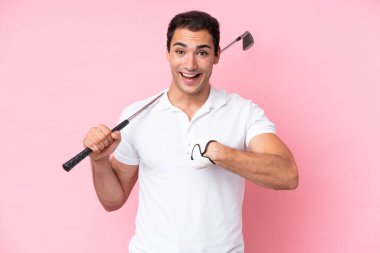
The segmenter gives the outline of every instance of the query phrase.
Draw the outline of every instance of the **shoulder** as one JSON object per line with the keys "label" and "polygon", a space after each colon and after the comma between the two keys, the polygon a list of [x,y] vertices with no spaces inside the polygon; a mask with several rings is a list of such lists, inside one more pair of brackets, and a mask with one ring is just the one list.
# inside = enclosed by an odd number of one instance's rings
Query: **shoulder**
{"label": "shoulder", "polygon": [[224,103],[226,106],[234,108],[241,110],[247,110],[249,111],[256,108],[256,107],[259,108],[259,106],[250,99],[243,96],[237,93],[231,93],[224,91],[226,90],[221,90],[213,87],[212,89],[214,98],[214,100],[221,102],[219,103]]}
{"label": "shoulder", "polygon": [[242,96],[237,93],[229,93],[225,91],[213,88],[214,90],[214,97],[217,97],[220,101],[224,101],[224,107],[230,115],[231,114],[238,115],[240,120],[246,119],[247,122],[255,122],[260,121],[265,122],[269,125],[273,126],[274,129],[274,124],[268,119],[266,114],[264,110],[257,104],[250,99]]}

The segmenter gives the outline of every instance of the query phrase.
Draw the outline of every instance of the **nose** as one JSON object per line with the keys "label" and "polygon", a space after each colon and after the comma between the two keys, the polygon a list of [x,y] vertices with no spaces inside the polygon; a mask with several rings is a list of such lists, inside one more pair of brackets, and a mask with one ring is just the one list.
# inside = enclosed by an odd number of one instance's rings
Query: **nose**
{"label": "nose", "polygon": [[184,68],[188,71],[192,71],[197,69],[197,67],[196,56],[192,53],[188,53],[185,58],[184,63]]}

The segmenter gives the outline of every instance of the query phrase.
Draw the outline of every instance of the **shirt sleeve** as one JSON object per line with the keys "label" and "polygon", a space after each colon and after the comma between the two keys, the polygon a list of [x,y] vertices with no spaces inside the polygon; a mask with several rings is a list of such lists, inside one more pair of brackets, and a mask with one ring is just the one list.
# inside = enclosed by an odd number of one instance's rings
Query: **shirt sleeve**
{"label": "shirt sleeve", "polygon": [[114,153],[114,157],[120,162],[124,164],[131,165],[138,165],[139,163],[139,158],[136,152],[133,148],[123,136],[123,133],[122,135],[122,139],[120,143]]}
{"label": "shirt sleeve", "polygon": [[249,118],[247,124],[247,129],[246,133],[245,146],[248,147],[248,145],[251,139],[260,134],[267,133],[276,133],[276,129],[274,123],[269,120],[265,114],[264,110],[259,107],[258,105],[251,103],[250,104],[250,109]]}
{"label": "shirt sleeve", "polygon": [[[139,156],[135,149],[133,145],[133,128],[126,126],[125,128],[121,130],[121,137],[122,139],[120,143],[116,149],[113,155],[115,159],[124,164],[131,165],[138,165],[139,163]],[[132,109],[127,107],[120,116],[119,123],[126,119],[130,116],[130,111],[134,110]]]}

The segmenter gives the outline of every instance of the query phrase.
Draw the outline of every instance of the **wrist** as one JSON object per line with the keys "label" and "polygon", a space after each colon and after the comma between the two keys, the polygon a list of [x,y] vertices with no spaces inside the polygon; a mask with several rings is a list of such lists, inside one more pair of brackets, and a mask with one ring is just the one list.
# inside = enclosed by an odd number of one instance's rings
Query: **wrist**
{"label": "wrist", "polygon": [[207,151],[204,156],[208,157],[209,158],[216,163],[224,160],[225,156],[225,148],[227,148],[227,147],[220,143],[215,141],[211,142],[210,142],[208,146]]}
{"label": "wrist", "polygon": [[95,171],[102,170],[103,170],[103,168],[110,166],[111,162],[110,161],[110,156],[106,156],[104,157],[99,159],[95,159],[91,158],[91,163],[92,167]]}

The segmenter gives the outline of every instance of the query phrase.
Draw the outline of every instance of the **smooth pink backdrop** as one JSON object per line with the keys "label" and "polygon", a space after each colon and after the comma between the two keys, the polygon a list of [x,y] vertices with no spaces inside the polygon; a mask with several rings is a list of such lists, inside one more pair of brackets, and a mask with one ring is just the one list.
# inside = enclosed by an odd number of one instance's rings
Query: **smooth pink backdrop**
{"label": "smooth pink backdrop", "polygon": [[264,189],[247,182],[244,209],[244,234],[247,253],[355,252],[380,253],[380,197],[378,183],[380,176],[379,148],[380,136],[380,1],[371,0],[304,1],[300,0],[238,1],[156,1],[14,0],[0,0],[0,95],[1,125],[0,180],[0,253],[127,252],[128,242],[133,232],[137,201],[136,187],[125,207],[111,214],[104,211],[98,202],[94,191],[88,161],[83,162],[68,174],[60,165],[83,148],[81,142],[89,127],[102,123],[114,126],[123,107],[139,99],[152,95],[169,86],[170,72],[165,57],[166,30],[170,17],[179,12],[195,9],[207,11],[218,18],[221,24],[221,46],[226,45],[246,30],[251,31],[256,41],[253,48],[244,53],[237,45],[223,53],[220,63],[215,67],[212,82],[216,87],[241,94],[262,106],[277,126],[279,135],[293,151],[300,170],[300,185],[296,191],[275,191]]}

